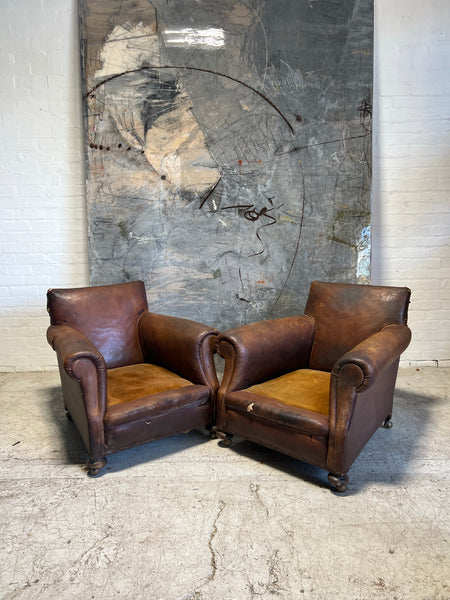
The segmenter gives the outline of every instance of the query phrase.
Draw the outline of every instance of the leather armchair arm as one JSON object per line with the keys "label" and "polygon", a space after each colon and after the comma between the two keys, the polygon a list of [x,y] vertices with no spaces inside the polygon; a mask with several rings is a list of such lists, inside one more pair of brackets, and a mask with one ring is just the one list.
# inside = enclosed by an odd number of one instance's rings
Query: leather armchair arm
{"label": "leather armchair arm", "polygon": [[65,370],[71,377],[77,379],[74,369],[76,372],[75,363],[82,359],[89,359],[95,366],[97,371],[106,373],[106,366],[104,358],[87,337],[80,332],[68,326],[62,325],[55,325],[49,327],[47,331],[47,339],[52,348],[56,351]]}
{"label": "leather armchair arm", "polygon": [[356,391],[360,392],[370,387],[380,374],[388,368],[401,354],[408,347],[411,337],[411,332],[408,326],[403,324],[392,324],[384,327],[378,332],[374,334],[359,344],[339,359],[335,364],[331,373],[335,377],[339,376],[342,370],[349,365],[356,365],[360,370],[360,382],[357,384]]}
{"label": "leather armchair arm", "polygon": [[385,418],[389,416],[391,410],[399,357],[408,345],[411,337],[410,329],[404,324],[392,324],[386,326],[356,346],[337,361],[333,367],[330,391],[330,436],[327,466],[333,473],[346,473],[361,450]]}
{"label": "leather armchair arm", "polygon": [[47,338],[49,343],[57,353],[66,408],[70,411],[75,422],[91,455],[95,457],[100,457],[104,455],[104,440],[103,419],[106,409],[106,390],[107,384],[105,360],[102,355],[84,334],[66,325],[53,325],[47,329]]}
{"label": "leather armchair arm", "polygon": [[217,390],[219,386],[214,364],[214,356],[216,348],[217,330],[197,322],[182,318],[148,312],[143,314],[138,323],[138,332],[142,350],[145,361],[162,366],[197,384],[208,385],[212,390]]}
{"label": "leather armchair arm", "polygon": [[256,322],[229,330],[219,335],[218,342],[218,352],[225,360],[225,366],[221,389],[222,394],[245,388],[288,372],[308,365],[314,334],[314,322],[311,317],[302,315]]}

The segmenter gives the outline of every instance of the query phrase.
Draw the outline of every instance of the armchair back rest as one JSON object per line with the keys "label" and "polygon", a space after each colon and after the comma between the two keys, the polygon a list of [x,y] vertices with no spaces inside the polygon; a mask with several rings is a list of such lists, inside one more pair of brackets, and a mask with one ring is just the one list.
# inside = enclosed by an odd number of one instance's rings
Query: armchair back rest
{"label": "armchair back rest", "polygon": [[315,335],[310,358],[310,368],[325,371],[331,371],[335,362],[355,346],[385,326],[391,324],[406,324],[410,293],[409,288],[351,284],[329,283],[314,281],[311,286],[309,295],[305,309],[305,313],[313,317],[315,324]]}
{"label": "armchair back rest", "polygon": [[47,307],[50,317],[51,325],[64,325],[69,326],[83,333],[95,346],[103,356],[108,368],[143,362],[143,358],[138,336],[138,322],[140,315],[147,311],[148,307],[144,283],[140,281],[126,283],[92,287],[65,289],[50,289],[47,293]]}

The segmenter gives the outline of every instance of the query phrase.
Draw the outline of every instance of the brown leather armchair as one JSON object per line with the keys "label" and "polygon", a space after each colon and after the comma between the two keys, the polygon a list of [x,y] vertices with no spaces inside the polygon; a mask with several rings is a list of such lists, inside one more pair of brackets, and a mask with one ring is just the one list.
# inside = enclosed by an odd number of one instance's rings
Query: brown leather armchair
{"label": "brown leather armchair", "polygon": [[218,352],[225,359],[224,374],[218,397],[216,433],[229,445],[233,434],[260,444],[329,471],[328,481],[341,493],[347,489],[348,479],[347,472],[378,426],[391,427],[394,388],[400,355],[409,345],[411,334],[406,324],[410,292],[408,288],[316,282],[312,283],[304,315],[263,321],[228,330],[218,336]]}
{"label": "brown leather armchair", "polygon": [[217,330],[189,320],[149,312],[144,283],[139,281],[129,283],[95,287],[68,289],[51,289],[46,293],[51,324],[47,331],[47,340],[57,353],[65,407],[76,426],[89,453],[88,473],[95,476],[106,463],[106,455],[156,439],[204,426],[209,428],[213,425],[218,384],[213,360]]}

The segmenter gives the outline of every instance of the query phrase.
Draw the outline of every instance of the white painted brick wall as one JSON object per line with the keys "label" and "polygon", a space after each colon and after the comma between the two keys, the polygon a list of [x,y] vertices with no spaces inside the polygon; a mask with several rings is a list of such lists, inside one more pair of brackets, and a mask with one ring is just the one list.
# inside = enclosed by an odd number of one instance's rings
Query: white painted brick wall
{"label": "white painted brick wall", "polygon": [[412,290],[409,320],[413,333],[413,341],[403,356],[403,362],[438,361],[440,365],[450,363],[450,1],[446,0],[375,0],[375,38],[373,196],[372,219],[373,225],[372,282],[390,285],[408,285]]}
{"label": "white painted brick wall", "polygon": [[0,4],[0,221],[1,250],[0,265],[0,371],[56,368],[55,355],[44,339],[48,324],[45,293],[49,287],[87,285],[88,274],[81,111],[77,0],[3,0]]}
{"label": "white painted brick wall", "polygon": [[[44,340],[48,319],[45,309],[45,294],[48,287],[88,285],[88,275],[79,64],[77,0],[1,0],[0,8],[0,231],[2,246],[0,259],[0,370],[38,370],[56,367],[55,355]],[[372,279],[374,283],[410,286],[414,293],[409,317],[414,336],[403,362],[448,364],[450,357],[450,39],[450,0],[375,0],[375,94]]]}

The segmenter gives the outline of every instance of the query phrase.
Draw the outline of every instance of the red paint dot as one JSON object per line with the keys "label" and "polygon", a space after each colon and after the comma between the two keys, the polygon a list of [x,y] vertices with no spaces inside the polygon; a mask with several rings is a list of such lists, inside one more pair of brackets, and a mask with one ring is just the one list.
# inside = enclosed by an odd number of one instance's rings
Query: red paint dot
{"label": "red paint dot", "polygon": [[242,160],[238,160],[238,164],[241,166],[243,163],[243,161]]}

